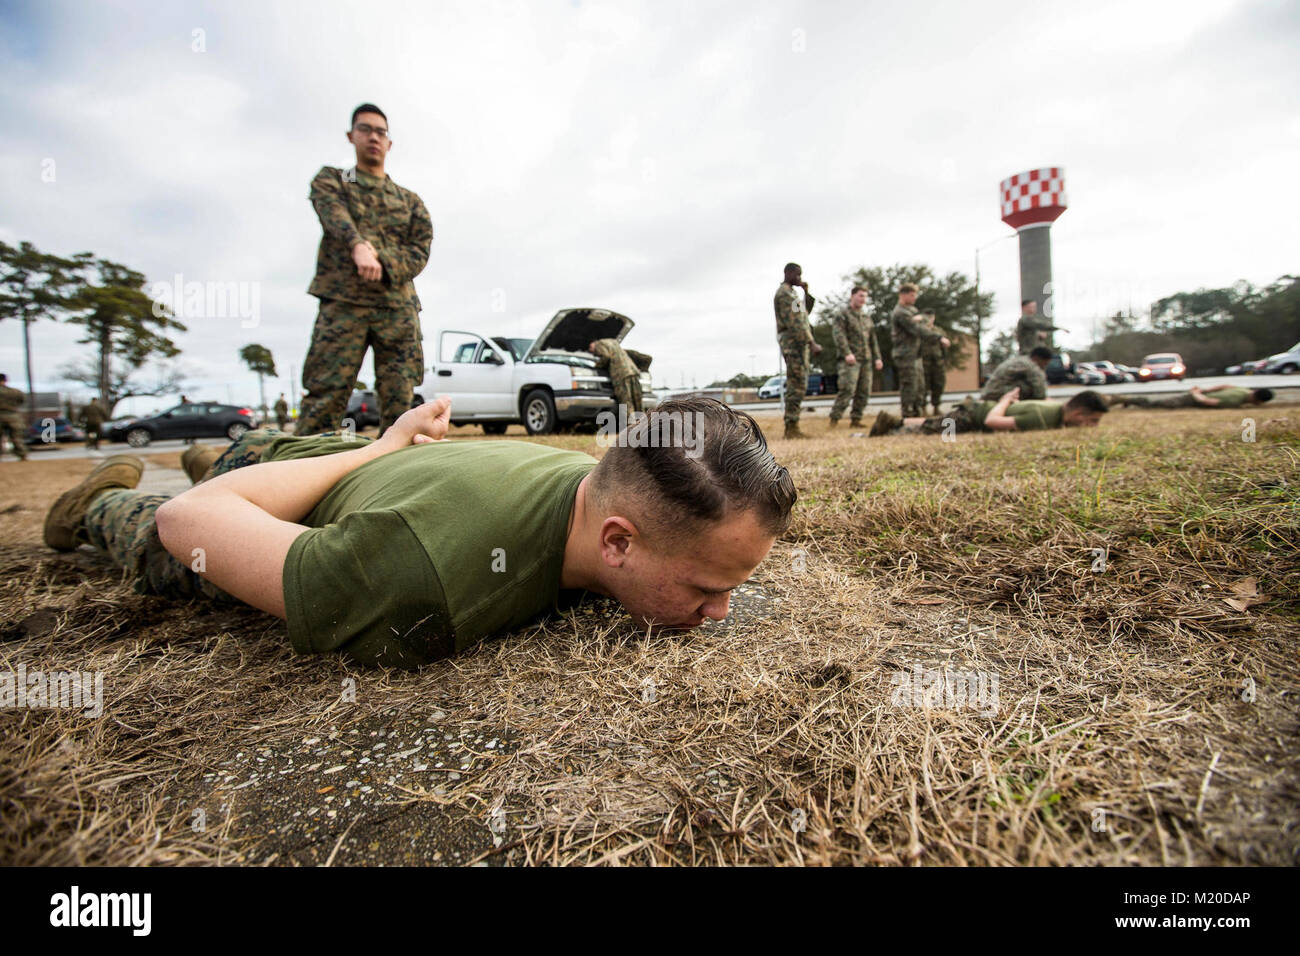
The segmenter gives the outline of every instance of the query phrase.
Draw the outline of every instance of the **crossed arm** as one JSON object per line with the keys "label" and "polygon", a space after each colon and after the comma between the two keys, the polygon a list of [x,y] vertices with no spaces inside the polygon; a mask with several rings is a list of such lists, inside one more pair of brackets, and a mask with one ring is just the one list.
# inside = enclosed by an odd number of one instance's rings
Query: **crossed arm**
{"label": "crossed arm", "polygon": [[1010,405],[1019,400],[1020,394],[1019,388],[1013,388],[1003,396],[987,415],[984,421],[984,427],[994,431],[1009,430],[1017,430],[1018,426],[1014,418],[1008,417],[1006,413]]}
{"label": "crossed arm", "polygon": [[283,567],[292,543],[309,528],[301,522],[337,482],[359,466],[400,448],[442,439],[449,425],[450,401],[444,398],[409,410],[376,441],[362,448],[314,458],[262,463],[231,471],[199,484],[158,507],[154,518],[162,545],[180,562],[192,567],[196,556],[203,555],[203,577],[238,599],[280,618],[284,618]]}

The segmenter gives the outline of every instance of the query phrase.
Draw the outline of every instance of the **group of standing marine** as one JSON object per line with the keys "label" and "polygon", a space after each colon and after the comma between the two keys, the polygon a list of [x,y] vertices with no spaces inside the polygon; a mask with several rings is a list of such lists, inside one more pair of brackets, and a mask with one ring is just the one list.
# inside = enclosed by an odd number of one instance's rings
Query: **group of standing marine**
{"label": "group of standing marine", "polygon": [[[945,354],[951,343],[942,329],[936,327],[933,313],[920,313],[915,304],[919,289],[911,282],[899,286],[897,304],[891,314],[892,359],[898,372],[900,400],[905,416],[924,415],[928,393],[936,415],[946,386]],[[830,428],[837,427],[846,409],[850,412],[850,426],[859,427],[871,392],[874,371],[883,370],[883,359],[874,323],[866,309],[867,289],[854,285],[848,303],[829,318],[838,353],[838,392],[830,413]],[[806,437],[799,427],[800,412],[805,398],[810,357],[823,349],[814,339],[809,319],[815,301],[802,277],[801,265],[788,263],[774,299],[778,340],[786,368],[784,399],[785,439]]]}

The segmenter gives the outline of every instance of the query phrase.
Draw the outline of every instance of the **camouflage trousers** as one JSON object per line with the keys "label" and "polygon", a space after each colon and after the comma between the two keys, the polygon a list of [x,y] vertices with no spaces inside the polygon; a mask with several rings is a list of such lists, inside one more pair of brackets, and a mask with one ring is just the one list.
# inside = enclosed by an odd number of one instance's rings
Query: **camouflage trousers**
{"label": "camouflage trousers", "polygon": [[641,383],[638,376],[627,376],[612,382],[616,402],[626,407],[628,413],[643,411],[643,397]]}
{"label": "camouflage trousers", "polygon": [[972,410],[972,401],[968,400],[963,403],[955,406],[951,411],[943,415],[926,418],[919,427],[920,432],[927,434],[962,433],[982,430],[982,423],[977,420]]}
{"label": "camouflage trousers", "polygon": [[1128,395],[1123,396],[1126,404],[1135,407],[1170,408],[1202,407],[1190,393],[1181,393],[1173,396],[1158,398],[1152,398],[1148,396]]}
{"label": "camouflage trousers", "polygon": [[841,360],[838,365],[838,391],[830,415],[830,421],[838,422],[851,402],[851,420],[860,420],[867,405],[872,386],[873,370],[869,360],[850,365]]}
{"label": "camouflage trousers", "polygon": [[810,349],[808,345],[790,345],[783,342],[781,348],[784,360],[786,378],[784,392],[784,424],[798,424],[802,406],[806,396]]}
{"label": "camouflage trousers", "polygon": [[[82,523],[90,544],[105,554],[133,580],[136,592],[185,600],[197,598],[225,601],[236,600],[196,573],[203,570],[201,555],[195,555],[190,563],[184,563],[167,552],[160,542],[154,518],[156,510],[172,496],[146,493],[130,489],[117,488],[103,491],[94,498]],[[200,483],[221,474],[257,463],[271,442],[288,437],[276,429],[264,428],[250,431],[228,447],[201,479]]]}
{"label": "camouflage trousers", "polygon": [[392,309],[362,306],[330,299],[322,299],[303,371],[303,385],[309,394],[303,399],[295,434],[305,437],[339,429],[368,347],[373,350],[377,395],[381,411],[380,434],[411,407],[414,389],[422,383],[424,371],[420,318],[414,304]]}
{"label": "camouflage trousers", "polygon": [[927,393],[932,405],[937,408],[941,404],[943,395],[946,389],[946,367],[944,358],[940,356],[924,356],[921,360],[924,382],[924,387],[922,393],[922,407]]}
{"label": "camouflage trousers", "polygon": [[85,443],[87,448],[94,449],[98,449],[100,445],[101,435],[101,426],[98,424],[87,424],[85,430]]}
{"label": "camouflage trousers", "polygon": [[894,356],[894,362],[898,374],[899,396],[903,417],[923,417],[925,412],[923,389],[923,372],[919,356],[903,354]]}
{"label": "camouflage trousers", "polygon": [[20,415],[16,414],[5,414],[0,416],[0,453],[3,452],[5,438],[18,459],[25,460],[27,456],[27,449],[24,439],[26,428]]}

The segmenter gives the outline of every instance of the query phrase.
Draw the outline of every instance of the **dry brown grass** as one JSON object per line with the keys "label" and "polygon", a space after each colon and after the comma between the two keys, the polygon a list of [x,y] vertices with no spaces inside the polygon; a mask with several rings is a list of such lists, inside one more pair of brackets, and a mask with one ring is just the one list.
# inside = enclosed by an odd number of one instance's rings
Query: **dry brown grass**
{"label": "dry brown grass", "polygon": [[[0,619],[0,668],[43,665],[105,672],[106,715],[97,721],[62,711],[0,711],[0,863],[424,862],[849,864],[1295,864],[1297,852],[1297,621],[1300,617],[1300,410],[1285,406],[1263,412],[1256,443],[1240,441],[1241,412],[1116,412],[1095,432],[864,440],[811,423],[812,441],[773,444],[802,490],[794,524],[752,582],[760,591],[733,623],[684,636],[644,635],[604,607],[589,608],[415,674],[356,670],[337,660],[295,658],[278,623],[246,609],[175,605],[134,594],[90,551],[62,558],[38,547],[43,507],[90,464],[0,465]],[[468,735],[471,768],[460,777],[407,767],[364,776],[383,800],[300,828],[301,816],[333,780],[302,764],[380,733],[430,735],[431,726]],[[961,707],[896,707],[894,687],[915,664],[998,675],[999,707],[992,716]],[[235,788],[243,767],[297,767],[306,789]],[[1239,611],[1225,602],[1249,576],[1267,600]],[[497,848],[487,824],[499,806],[507,826]],[[189,826],[197,806],[211,809],[205,833]],[[343,679],[357,681],[356,703],[339,701]],[[549,442],[592,449],[592,438],[564,437]],[[1093,572],[1094,549],[1106,550],[1106,570]]]}

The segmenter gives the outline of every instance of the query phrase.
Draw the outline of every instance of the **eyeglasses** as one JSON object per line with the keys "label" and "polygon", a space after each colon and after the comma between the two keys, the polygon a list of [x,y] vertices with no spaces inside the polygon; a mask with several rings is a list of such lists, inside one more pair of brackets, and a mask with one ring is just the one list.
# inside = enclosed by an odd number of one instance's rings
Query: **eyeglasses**
{"label": "eyeglasses", "polygon": [[382,139],[387,139],[389,132],[387,128],[374,127],[364,123],[359,123],[354,126],[355,131],[359,133],[363,136],[368,136],[372,134],[377,134]]}

